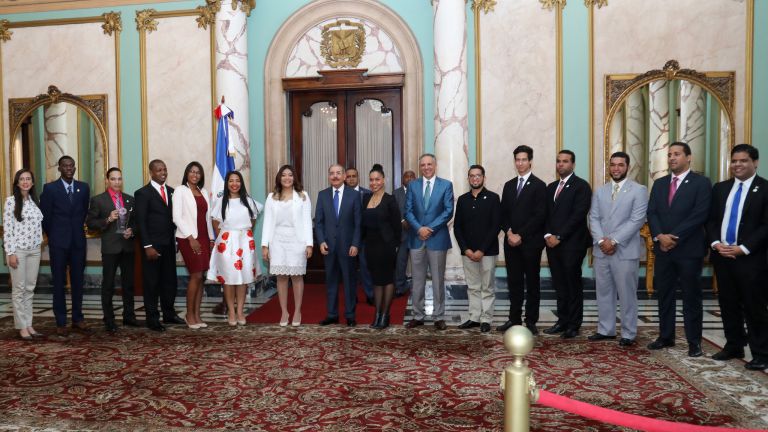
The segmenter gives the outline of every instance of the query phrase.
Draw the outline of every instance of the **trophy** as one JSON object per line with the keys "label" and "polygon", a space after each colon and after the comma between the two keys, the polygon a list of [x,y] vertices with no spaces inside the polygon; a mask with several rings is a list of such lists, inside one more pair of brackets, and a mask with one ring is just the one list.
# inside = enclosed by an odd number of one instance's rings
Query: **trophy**
{"label": "trophy", "polygon": [[119,234],[124,234],[128,228],[128,224],[130,217],[130,212],[132,211],[132,207],[130,210],[126,210],[125,207],[120,207],[118,210],[118,217],[116,233]]}

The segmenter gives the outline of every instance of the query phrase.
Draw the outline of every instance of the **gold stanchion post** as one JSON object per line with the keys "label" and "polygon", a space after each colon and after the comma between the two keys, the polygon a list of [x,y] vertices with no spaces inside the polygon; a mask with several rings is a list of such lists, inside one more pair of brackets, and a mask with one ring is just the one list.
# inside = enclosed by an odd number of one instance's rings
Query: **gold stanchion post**
{"label": "gold stanchion post", "polygon": [[530,425],[530,401],[538,399],[534,381],[525,356],[532,351],[534,344],[534,336],[525,326],[515,325],[504,333],[504,343],[506,348],[514,357],[513,363],[504,370],[501,386],[504,392],[504,407],[505,411],[504,420],[504,432],[528,432]]}

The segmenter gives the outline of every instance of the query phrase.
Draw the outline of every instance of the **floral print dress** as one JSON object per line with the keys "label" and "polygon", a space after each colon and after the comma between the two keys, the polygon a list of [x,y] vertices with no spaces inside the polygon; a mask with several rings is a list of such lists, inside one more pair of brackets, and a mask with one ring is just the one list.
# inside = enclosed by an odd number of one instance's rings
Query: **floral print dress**
{"label": "floral print dress", "polygon": [[249,198],[248,200],[253,213],[253,220],[249,214],[248,210],[239,199],[229,199],[225,219],[221,217],[222,200],[217,200],[214,204],[211,214],[212,218],[219,222],[220,233],[217,239],[211,256],[207,279],[217,281],[222,284],[231,285],[249,284],[255,281],[260,272],[258,260],[255,254],[256,247],[252,228],[253,222],[262,211],[262,206]]}

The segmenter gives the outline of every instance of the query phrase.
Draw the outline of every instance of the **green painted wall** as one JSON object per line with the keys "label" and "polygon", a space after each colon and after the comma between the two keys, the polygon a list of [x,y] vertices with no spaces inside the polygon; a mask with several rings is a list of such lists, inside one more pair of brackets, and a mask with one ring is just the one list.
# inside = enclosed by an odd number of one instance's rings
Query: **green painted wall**
{"label": "green painted wall", "polygon": [[562,36],[563,52],[563,148],[572,150],[576,155],[576,166],[575,171],[577,175],[591,182],[589,154],[590,139],[589,132],[589,66],[588,9],[577,3],[563,9],[563,32]]}
{"label": "green painted wall", "polygon": [[759,166],[759,174],[764,177],[768,177],[768,0],[747,0],[755,2],[754,17],[754,35],[753,76],[753,99],[752,122],[752,136],[751,143],[757,147],[762,154],[762,161]]}

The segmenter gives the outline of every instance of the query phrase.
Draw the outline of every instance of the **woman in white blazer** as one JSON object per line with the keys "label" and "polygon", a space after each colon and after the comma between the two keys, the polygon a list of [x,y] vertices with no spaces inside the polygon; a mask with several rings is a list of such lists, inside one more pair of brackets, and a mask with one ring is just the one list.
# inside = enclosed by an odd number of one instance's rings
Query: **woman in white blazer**
{"label": "woman in white blazer", "polygon": [[266,199],[262,238],[262,258],[269,263],[270,274],[277,276],[278,297],[282,311],[280,326],[287,326],[290,318],[288,310],[288,280],[292,281],[295,305],[292,324],[295,328],[301,324],[301,308],[304,285],[303,276],[306,272],[306,262],[312,255],[313,241],[310,199],[295,174],[295,169],[290,165],[284,165],[279,170],[276,176],[274,189]]}
{"label": "woman in white blazer", "polygon": [[200,315],[203,287],[203,276],[209,267],[213,236],[213,231],[211,223],[209,193],[204,188],[204,172],[200,163],[193,161],[186,166],[182,181],[182,185],[176,188],[173,195],[173,221],[176,226],[175,234],[179,248],[190,276],[187,291],[187,306],[185,319],[189,328],[196,329],[208,326],[202,320]]}

